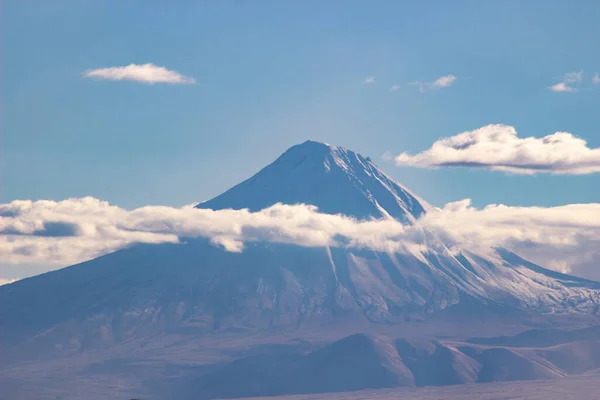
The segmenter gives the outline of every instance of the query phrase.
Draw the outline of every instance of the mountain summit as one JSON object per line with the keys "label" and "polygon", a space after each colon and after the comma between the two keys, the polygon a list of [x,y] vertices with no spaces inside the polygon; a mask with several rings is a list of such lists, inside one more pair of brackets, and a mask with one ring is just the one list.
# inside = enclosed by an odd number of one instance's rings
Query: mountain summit
{"label": "mountain summit", "polygon": [[273,162],[250,178],[211,200],[201,203],[196,207],[216,210],[229,208],[234,209],[248,208],[252,211],[258,211],[276,203],[293,204],[303,203],[317,206],[321,212],[329,214],[344,214],[358,219],[377,218],[393,218],[405,223],[412,222],[432,207],[389,177],[374,164],[369,158],[344,148],[313,141],[307,141],[289,149]]}

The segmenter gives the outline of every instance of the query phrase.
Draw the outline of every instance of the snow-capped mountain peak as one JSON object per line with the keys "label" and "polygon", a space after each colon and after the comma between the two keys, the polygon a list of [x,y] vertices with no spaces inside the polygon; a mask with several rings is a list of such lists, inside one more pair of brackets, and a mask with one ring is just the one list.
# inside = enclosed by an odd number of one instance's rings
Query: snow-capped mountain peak
{"label": "snow-capped mountain peak", "polygon": [[374,218],[394,218],[402,222],[410,223],[432,207],[385,174],[369,158],[339,146],[334,146],[310,140],[290,148],[273,162],[250,178],[211,200],[199,204],[197,208],[221,209],[230,208],[237,209],[248,208],[254,212],[277,203],[292,204],[304,203],[317,206],[321,212],[332,214],[342,213],[359,219]]}

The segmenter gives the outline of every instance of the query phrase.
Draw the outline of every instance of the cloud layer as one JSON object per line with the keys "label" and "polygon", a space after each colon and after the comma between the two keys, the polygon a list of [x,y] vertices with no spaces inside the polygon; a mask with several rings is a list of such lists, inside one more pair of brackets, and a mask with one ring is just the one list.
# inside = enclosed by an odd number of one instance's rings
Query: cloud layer
{"label": "cloud layer", "polygon": [[589,148],[586,141],[566,132],[559,132],[539,138],[531,137],[519,138],[514,127],[503,125],[488,125],[476,130],[464,132],[452,137],[440,139],[433,144],[430,149],[414,155],[403,153],[394,158],[397,164],[420,167],[465,167],[504,171],[520,174],[550,173],[555,174],[588,174],[600,172],[600,148]]}
{"label": "cloud layer", "polygon": [[124,80],[141,82],[150,84],[159,83],[182,84],[193,84],[197,82],[194,78],[182,75],[174,71],[161,67],[155,65],[151,63],[140,65],[132,64],[125,66],[113,67],[87,70],[82,74],[86,78],[93,78],[109,80]]}
{"label": "cloud layer", "polygon": [[413,225],[403,225],[393,220],[358,221],[345,216],[321,214],[314,206],[300,205],[275,205],[258,213],[245,210],[226,210],[218,211],[195,209],[188,206],[180,208],[151,206],[130,210],[125,210],[94,198],[88,197],[61,201],[15,201],[0,206],[0,263],[45,263],[59,265],[67,265],[93,258],[136,242],[154,243],[177,242],[186,237],[207,237],[215,245],[234,252],[243,251],[245,242],[262,241],[297,244],[303,246],[330,246],[368,248],[383,251],[403,251],[418,252],[425,249],[425,232],[435,235],[449,246],[475,250],[498,246],[507,247],[545,266],[563,271],[572,271],[583,276],[600,278],[599,268],[595,264],[600,257],[600,204],[587,204],[548,208],[493,205],[480,209],[473,208],[468,200],[448,204],[444,208],[428,213]]}

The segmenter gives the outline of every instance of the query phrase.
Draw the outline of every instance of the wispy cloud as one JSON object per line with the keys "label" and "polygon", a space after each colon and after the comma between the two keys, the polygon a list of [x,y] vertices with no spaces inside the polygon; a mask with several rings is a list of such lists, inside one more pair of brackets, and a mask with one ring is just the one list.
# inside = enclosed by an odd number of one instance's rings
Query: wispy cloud
{"label": "wispy cloud", "polygon": [[530,174],[543,173],[580,175],[600,172],[600,148],[589,148],[586,141],[567,132],[559,132],[540,138],[531,137],[519,138],[514,127],[503,125],[489,125],[472,131],[464,132],[452,137],[440,139],[433,144],[430,149],[414,155],[403,153],[395,158],[397,164],[420,167],[464,167],[503,171],[521,174]]}
{"label": "wispy cloud", "polygon": [[391,86],[389,90],[390,90],[390,92],[398,91],[401,88],[397,85],[392,85],[394,86]]}
{"label": "wispy cloud", "polygon": [[449,87],[454,84],[457,79],[457,77],[451,74],[444,76],[440,77],[435,80],[431,82],[427,82],[417,81],[409,83],[410,84],[419,86],[419,91],[424,92],[425,90],[436,89],[440,89]]}
{"label": "wispy cloud", "polygon": [[375,77],[371,76],[364,78],[364,84],[371,84],[375,83]]}
{"label": "wispy cloud", "polygon": [[574,72],[570,72],[565,74],[560,78],[561,82],[551,86],[550,89],[555,92],[574,92],[579,90],[572,85],[582,83],[583,71]]}
{"label": "wispy cloud", "polygon": [[451,86],[455,81],[456,79],[457,78],[453,75],[446,75],[448,76],[443,76],[439,78],[432,83],[433,86],[437,88],[443,88]]}
{"label": "wispy cloud", "polygon": [[600,84],[600,76],[597,72],[592,78],[592,83],[595,84]]}
{"label": "wispy cloud", "polygon": [[550,87],[551,90],[555,92],[573,92],[578,90],[570,86],[566,83],[564,82],[560,82]]}
{"label": "wispy cloud", "polygon": [[394,158],[392,153],[389,151],[385,151],[381,156],[382,160],[386,161],[390,161]]}
{"label": "wispy cloud", "polygon": [[568,83],[572,83],[581,82],[582,80],[583,71],[578,71],[580,72],[572,72],[566,73],[563,77],[563,81]]}
{"label": "wispy cloud", "polygon": [[159,83],[182,84],[193,84],[197,82],[194,78],[182,75],[175,71],[169,70],[164,67],[157,66],[151,63],[141,65],[131,64],[127,66],[112,67],[86,70],[82,73],[85,78],[92,78],[117,81],[124,80],[141,82],[150,84]]}
{"label": "wispy cloud", "polygon": [[[431,211],[411,225],[403,225],[394,220],[372,220],[358,221],[347,216],[322,214],[315,207],[306,205],[275,205],[262,211],[234,210],[213,211],[186,207],[179,208],[152,206],[126,210],[97,199],[91,197],[58,201],[14,201],[0,206],[0,263],[35,263],[64,265],[82,261],[116,250],[135,242],[156,243],[178,243],[180,237],[208,237],[214,245],[223,247],[227,251],[242,252],[246,242],[261,241],[296,244],[301,246],[316,247],[324,246],[366,248],[382,251],[411,251],[425,249],[423,231],[431,232],[449,246],[466,249],[496,246],[503,246],[519,252],[536,262],[566,271],[570,269],[588,276],[600,276],[595,260],[600,259],[600,204],[583,204],[558,207],[513,207],[501,205],[491,205],[481,209],[472,208],[470,200],[462,200]],[[45,226],[71,226],[70,235],[50,231],[43,234]]]}
{"label": "wispy cloud", "polygon": [[19,279],[16,278],[12,279],[8,279],[0,278],[0,286],[5,285],[12,283],[13,283],[19,280]]}

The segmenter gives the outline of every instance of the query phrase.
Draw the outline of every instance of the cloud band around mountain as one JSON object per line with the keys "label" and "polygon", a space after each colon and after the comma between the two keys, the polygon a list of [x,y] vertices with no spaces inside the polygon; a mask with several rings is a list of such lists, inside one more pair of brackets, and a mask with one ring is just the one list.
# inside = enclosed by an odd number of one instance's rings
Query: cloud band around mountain
{"label": "cloud band around mountain", "polygon": [[181,75],[180,73],[149,63],[141,65],[131,64],[126,66],[110,67],[106,68],[92,69],[84,71],[83,77],[119,81],[123,80],[140,82],[150,84],[160,83],[179,84],[195,84],[196,80],[192,77]]}
{"label": "cloud band around mountain", "polygon": [[559,132],[540,138],[531,137],[519,138],[514,127],[503,125],[489,125],[481,128],[438,140],[428,150],[412,155],[405,152],[395,157],[396,164],[417,167],[433,168],[440,167],[467,167],[509,172],[519,174],[533,174],[542,173],[580,175],[600,172],[600,148],[589,148],[586,141],[567,132]]}
{"label": "cloud band around mountain", "polygon": [[544,266],[564,272],[571,272],[591,278],[600,279],[600,270],[594,261],[600,259],[600,204],[576,204],[559,207],[510,207],[502,205],[493,205],[480,209],[472,207],[469,199],[447,204],[444,208],[430,211],[412,225],[403,225],[394,220],[372,220],[358,221],[347,216],[322,214],[314,206],[278,204],[258,212],[243,210],[224,210],[218,211],[198,209],[189,206],[181,208],[150,206],[126,210],[91,197],[58,201],[16,201],[0,205],[0,263],[42,263],[62,266],[88,260],[138,242],[149,243],[176,243],[191,237],[203,237],[228,251],[242,252],[245,243],[259,241],[294,244],[311,247],[322,246],[364,248],[389,252],[409,252],[418,256],[429,248],[426,244],[428,235],[433,234],[450,248],[485,251],[495,246],[506,247]]}

